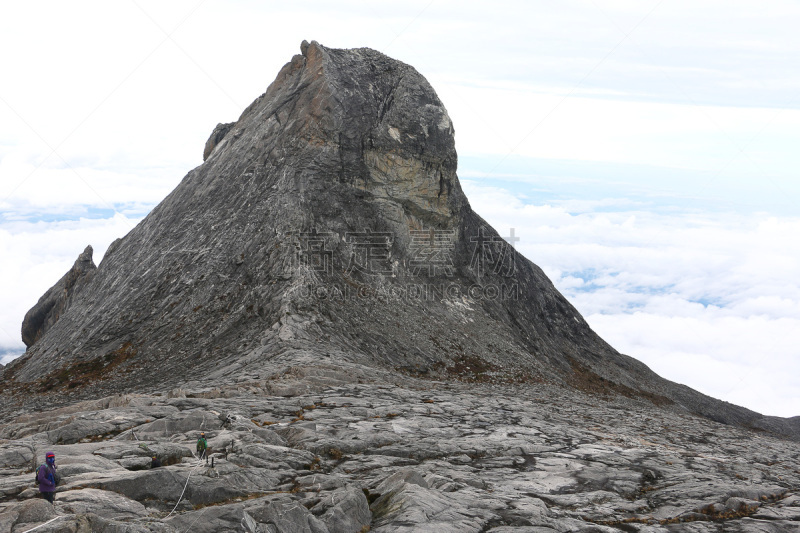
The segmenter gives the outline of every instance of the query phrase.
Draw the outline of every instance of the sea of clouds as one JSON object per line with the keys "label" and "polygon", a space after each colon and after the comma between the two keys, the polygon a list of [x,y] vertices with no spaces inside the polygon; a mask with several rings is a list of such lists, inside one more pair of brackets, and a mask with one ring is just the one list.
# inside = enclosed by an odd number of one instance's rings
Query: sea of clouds
{"label": "sea of clouds", "polygon": [[462,182],[474,208],[503,234],[515,227],[518,251],[539,265],[602,337],[620,351],[640,359],[663,377],[688,385],[704,393],[771,415],[790,416],[800,415],[800,387],[795,377],[800,369],[800,283],[796,275],[800,268],[800,217],[719,211],[702,211],[674,206],[659,208],[648,201],[608,198],[595,201],[554,200],[543,205],[503,188],[486,185],[486,179],[466,180]]}

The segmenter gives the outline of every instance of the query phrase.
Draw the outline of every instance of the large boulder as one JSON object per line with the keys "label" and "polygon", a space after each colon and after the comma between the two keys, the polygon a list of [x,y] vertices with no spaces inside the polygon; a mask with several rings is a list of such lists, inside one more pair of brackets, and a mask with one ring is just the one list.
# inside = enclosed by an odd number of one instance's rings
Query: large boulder
{"label": "large boulder", "polygon": [[151,419],[135,409],[104,409],[99,411],[85,412],[78,416],[71,416],[53,425],[58,426],[46,432],[46,439],[53,444],[72,444],[80,441],[85,438],[108,438],[130,428],[136,427]]}
{"label": "large boulder", "polygon": [[27,524],[33,527],[38,524],[42,524],[58,516],[53,506],[48,502],[43,499],[31,499],[11,506],[0,513],[0,531],[6,531],[10,532],[15,530],[24,531],[29,528],[22,529],[13,527],[23,524]]}
{"label": "large boulder", "polygon": [[349,486],[345,488],[326,493],[322,500],[312,508],[311,512],[320,518],[326,525],[330,533],[351,533],[363,531],[370,525],[372,518],[367,498],[362,490],[354,486]]}
{"label": "large boulder", "polygon": [[258,468],[244,469],[231,464],[226,465],[218,464],[214,469],[195,463],[195,464],[167,467],[150,470],[126,472],[98,484],[101,489],[120,493],[133,500],[141,501],[150,499],[174,503],[181,499],[182,493],[185,500],[194,505],[208,505],[272,491],[278,486],[279,480],[270,473]]}
{"label": "large boulder", "polygon": [[166,522],[180,532],[203,533],[216,533],[226,531],[232,531],[248,533],[269,533],[262,529],[247,529],[244,508],[244,504],[232,504],[228,505],[205,507],[196,511],[188,512],[171,517]]}
{"label": "large boulder", "polygon": [[36,447],[34,443],[29,441],[13,441],[0,444],[0,470],[7,469],[34,468],[36,463]]}
{"label": "large boulder", "polygon": [[260,523],[266,525],[271,533],[331,533],[325,524],[302,505],[297,502],[288,499],[281,501],[273,501],[258,509],[250,510],[251,516]]}
{"label": "large boulder", "polygon": [[59,507],[65,511],[74,514],[84,514],[93,513],[99,516],[112,519],[135,518],[146,516],[148,512],[143,504],[126,497],[118,493],[89,488],[87,489],[66,491],[58,494]]}

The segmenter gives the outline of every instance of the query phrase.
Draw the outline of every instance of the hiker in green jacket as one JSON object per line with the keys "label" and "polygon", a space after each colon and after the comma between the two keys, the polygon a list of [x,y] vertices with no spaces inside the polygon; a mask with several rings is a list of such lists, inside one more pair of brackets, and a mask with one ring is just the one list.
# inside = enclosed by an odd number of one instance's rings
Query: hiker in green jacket
{"label": "hiker in green jacket", "polygon": [[199,458],[201,459],[205,458],[206,452],[208,445],[204,432],[201,432],[200,437],[197,442],[196,448]]}

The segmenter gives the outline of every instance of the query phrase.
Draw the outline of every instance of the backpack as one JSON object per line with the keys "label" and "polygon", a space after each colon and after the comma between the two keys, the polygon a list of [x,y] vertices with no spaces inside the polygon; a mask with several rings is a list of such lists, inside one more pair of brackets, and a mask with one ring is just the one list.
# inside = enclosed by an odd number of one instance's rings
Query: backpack
{"label": "backpack", "polygon": [[[42,468],[46,468],[46,465],[43,464],[38,467],[35,473],[34,482],[34,483],[37,487],[40,483],[38,478],[40,472]],[[54,473],[54,484],[57,485],[60,483],[60,476],[56,473]]]}

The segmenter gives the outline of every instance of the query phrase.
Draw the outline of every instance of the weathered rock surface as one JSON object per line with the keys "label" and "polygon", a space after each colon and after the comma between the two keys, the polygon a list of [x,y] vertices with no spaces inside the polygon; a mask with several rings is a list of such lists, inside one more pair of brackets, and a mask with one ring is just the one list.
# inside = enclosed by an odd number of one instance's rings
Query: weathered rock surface
{"label": "weathered rock surface", "polygon": [[133,519],[148,516],[147,508],[141,503],[130,499],[116,492],[88,488],[65,491],[59,498],[60,503],[59,508],[64,512],[74,514],[84,514],[93,513],[105,518],[116,519]]}
{"label": "weathered rock surface", "polygon": [[60,318],[68,309],[77,295],[88,282],[97,268],[92,260],[93,250],[91,246],[87,246],[85,250],[81,253],[70,270],[52,287],[41,297],[35,306],[28,311],[24,318],[22,325],[22,339],[26,346],[30,347],[42,337]]}
{"label": "weathered rock surface", "polygon": [[209,157],[217,145],[219,145],[227,134],[236,123],[220,123],[215,127],[204,148],[203,157],[204,162]]}
{"label": "weathered rock surface", "polygon": [[[186,398],[168,398],[166,394],[127,396],[127,409],[156,418],[120,433],[95,434],[85,442],[54,446],[51,436],[70,423],[56,414],[42,413],[53,425],[19,439],[0,439],[0,531],[24,531],[57,517],[44,531],[273,532],[339,533],[360,532],[648,532],[800,532],[800,444],[749,430],[723,425],[677,409],[658,407],[646,400],[585,394],[550,385],[495,385],[434,382],[383,374],[330,387],[312,383],[314,372],[308,377],[283,376],[269,381],[246,381],[215,389],[186,387]],[[54,508],[35,496],[31,473],[48,449],[54,449],[63,479]],[[87,410],[72,413],[77,419],[97,421],[100,432],[121,400],[110,398],[83,404]],[[214,443],[209,461],[199,461],[191,455],[200,430]],[[154,453],[168,466],[131,470],[131,458],[147,459]],[[272,396],[268,388],[293,385],[309,392],[291,396]],[[0,434],[34,423],[25,417],[0,423]],[[170,427],[169,420],[181,422],[174,431],[146,431],[154,427]]]}

